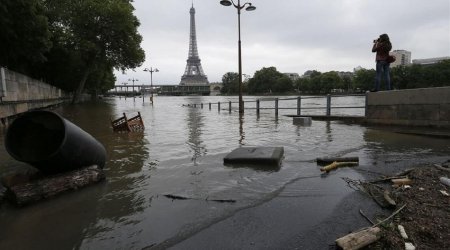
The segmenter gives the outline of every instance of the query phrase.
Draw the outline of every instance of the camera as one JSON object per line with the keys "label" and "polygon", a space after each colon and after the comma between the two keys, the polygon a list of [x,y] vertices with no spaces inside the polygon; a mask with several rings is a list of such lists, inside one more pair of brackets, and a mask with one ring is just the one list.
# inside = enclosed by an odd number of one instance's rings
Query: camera
{"label": "camera", "polygon": [[373,43],[377,43],[379,40],[380,39],[377,39],[373,40]]}

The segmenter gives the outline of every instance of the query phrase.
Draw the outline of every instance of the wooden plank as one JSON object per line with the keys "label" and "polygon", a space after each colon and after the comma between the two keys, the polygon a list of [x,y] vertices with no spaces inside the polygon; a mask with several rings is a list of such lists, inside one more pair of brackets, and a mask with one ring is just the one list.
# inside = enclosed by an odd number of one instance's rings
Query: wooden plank
{"label": "wooden plank", "polygon": [[316,158],[317,164],[323,165],[330,164],[334,162],[359,162],[359,157],[326,157],[322,158]]}
{"label": "wooden plank", "polygon": [[345,250],[354,250],[359,249],[368,245],[376,241],[381,238],[380,233],[381,229],[378,227],[372,227],[353,233],[349,234],[340,238],[336,240],[336,244],[340,247]]}
{"label": "wooden plank", "polygon": [[40,200],[52,197],[71,190],[76,190],[91,184],[96,183],[105,179],[104,171],[96,165],[65,173],[47,177],[22,184],[10,187],[11,194],[9,200],[19,206],[21,206],[39,201]]}

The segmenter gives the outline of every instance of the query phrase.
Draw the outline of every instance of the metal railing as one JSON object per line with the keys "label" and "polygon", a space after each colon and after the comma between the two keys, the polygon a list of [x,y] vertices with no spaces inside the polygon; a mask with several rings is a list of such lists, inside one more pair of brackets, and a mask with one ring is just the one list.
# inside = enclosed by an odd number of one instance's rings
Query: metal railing
{"label": "metal railing", "polygon": [[[244,108],[248,110],[255,110],[257,115],[259,116],[261,110],[274,110],[276,118],[278,116],[280,110],[294,110],[297,112],[291,115],[302,116],[302,110],[325,110],[325,116],[331,116],[332,110],[339,109],[364,109],[364,117],[366,113],[367,99],[366,94],[333,95],[329,94],[325,96],[300,96],[292,98],[266,98],[254,100],[250,100],[244,101]],[[350,97],[348,96],[358,96],[365,97],[364,106],[332,106],[332,99],[335,98]],[[203,109],[204,105],[208,105],[209,110],[212,110],[213,106],[217,105],[218,113],[222,110],[227,110],[232,113],[233,103],[237,108],[238,102],[229,101],[224,103],[223,102],[211,103],[212,102],[184,105],[187,106],[191,106],[195,108],[199,107]],[[325,106],[305,106],[302,104],[302,100],[306,100],[309,99],[325,99]],[[280,103],[285,101],[290,101],[290,104],[292,105],[292,101],[296,101],[296,105],[291,106],[281,106]],[[272,102],[274,106],[270,107],[262,107],[261,103]],[[250,103],[256,103],[250,107],[245,107]],[[228,105],[227,109],[222,109],[222,105]]]}

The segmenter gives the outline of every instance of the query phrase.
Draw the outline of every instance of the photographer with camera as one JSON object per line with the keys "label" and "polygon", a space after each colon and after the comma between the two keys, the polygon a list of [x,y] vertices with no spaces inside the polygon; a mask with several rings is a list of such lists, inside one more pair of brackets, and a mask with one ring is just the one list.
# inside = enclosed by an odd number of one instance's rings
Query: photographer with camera
{"label": "photographer with camera", "polygon": [[390,73],[390,63],[388,62],[389,52],[392,48],[392,45],[387,34],[382,34],[379,38],[374,40],[373,43],[372,52],[376,53],[376,68],[375,87],[373,91],[380,91],[380,83],[382,75],[384,76],[386,83],[386,90],[391,90]]}

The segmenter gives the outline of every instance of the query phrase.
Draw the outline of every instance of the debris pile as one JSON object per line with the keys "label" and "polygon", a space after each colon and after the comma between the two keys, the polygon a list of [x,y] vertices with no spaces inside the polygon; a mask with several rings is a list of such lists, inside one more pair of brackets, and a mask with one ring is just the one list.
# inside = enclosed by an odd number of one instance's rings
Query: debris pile
{"label": "debris pile", "polygon": [[[366,245],[366,249],[450,249],[450,204],[448,178],[450,174],[450,162],[438,165],[417,167],[394,176],[386,176],[377,180],[361,181],[344,178],[348,185],[372,197],[377,204],[384,208],[391,208],[396,209],[392,215],[368,228],[364,228],[336,240],[336,244],[344,249],[360,249]],[[370,221],[360,210],[363,216]]]}

